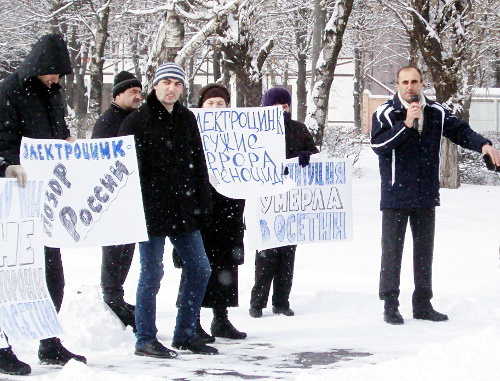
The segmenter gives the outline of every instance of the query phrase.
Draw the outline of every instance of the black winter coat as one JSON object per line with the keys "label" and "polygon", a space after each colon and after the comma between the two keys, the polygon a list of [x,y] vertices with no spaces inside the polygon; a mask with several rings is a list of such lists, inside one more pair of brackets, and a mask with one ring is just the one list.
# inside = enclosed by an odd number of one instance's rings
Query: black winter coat
{"label": "black winter coat", "polygon": [[211,265],[224,268],[244,264],[244,247],[243,243],[244,231],[243,214],[244,212],[245,200],[228,198],[220,194],[212,187],[213,213],[212,223],[202,230],[202,235],[205,249]]}
{"label": "black winter coat", "polygon": [[209,179],[201,140],[194,114],[176,101],[171,115],[157,98],[154,89],[148,96],[145,103],[127,117],[120,127],[119,136],[134,135],[136,144],[140,177],[148,235],[153,236],[171,236],[201,229],[210,220],[212,208]]}
{"label": "black winter coat", "polygon": [[314,139],[304,123],[298,122],[300,121],[291,120],[289,113],[285,113],[285,130],[286,152],[286,158],[288,159],[293,158],[298,156],[299,152],[304,151],[309,151],[314,154],[319,152],[317,148],[314,143]]}
{"label": "black winter coat", "polygon": [[483,145],[490,142],[480,135],[474,132],[466,122],[460,120],[440,104],[426,99],[427,103],[423,110],[424,121],[421,137],[417,129],[405,127],[406,111],[397,94],[393,98],[380,106],[373,115],[371,138],[371,146],[379,157],[379,165],[381,180],[381,199],[380,208],[431,208],[439,205],[440,201],[439,188],[440,149],[442,136],[449,138],[454,143],[475,151],[480,152]]}
{"label": "black winter coat", "polygon": [[60,91],[61,85],[53,84],[50,88],[45,85],[36,77],[40,75],[53,74],[65,75],[72,72],[69,56],[65,43],[61,35],[51,34],[43,37],[35,44],[28,55],[16,71],[0,83],[0,175],[4,175],[7,166],[20,164],[20,145],[22,136],[39,139],[65,139],[71,136],[64,118],[65,112]]}
{"label": "black winter coat", "polygon": [[127,110],[120,107],[113,103],[110,106],[101,116],[96,122],[94,126],[93,131],[91,138],[93,139],[98,138],[108,138],[117,137],[121,125],[127,116],[130,115],[133,110]]}

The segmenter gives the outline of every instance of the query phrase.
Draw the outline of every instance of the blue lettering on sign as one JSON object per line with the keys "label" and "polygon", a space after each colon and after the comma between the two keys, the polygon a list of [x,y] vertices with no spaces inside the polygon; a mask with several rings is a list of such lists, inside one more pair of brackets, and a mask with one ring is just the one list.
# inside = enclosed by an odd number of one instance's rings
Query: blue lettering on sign
{"label": "blue lettering on sign", "polygon": [[332,187],[328,189],[320,188],[295,188],[288,192],[276,195],[260,198],[261,213],[267,213],[270,209],[275,213],[295,211],[303,211],[310,210],[314,211],[319,210],[324,210],[343,209],[343,205],[338,188],[336,187]]}
{"label": "blue lettering on sign", "polygon": [[[92,212],[98,214],[104,211],[102,204],[110,202],[110,198],[109,194],[113,194],[120,186],[124,186],[130,173],[127,167],[117,159],[115,165],[109,168],[110,173],[104,174],[100,179],[100,184],[95,186],[93,193],[87,199],[87,204],[88,208],[83,208],[77,212],[70,206],[62,206],[57,214],[62,225],[76,243],[82,238],[77,228],[79,222],[86,227],[91,225],[94,220]],[[56,178],[49,181],[48,185],[52,192],[46,191],[45,195],[46,201],[44,205],[42,219],[44,232],[47,236],[52,237],[53,222],[56,215],[54,209],[59,208],[59,197],[63,195],[65,189],[71,188],[72,184],[68,179],[66,167],[62,163],[58,163],[52,172]],[[120,155],[122,145],[118,145],[112,149],[118,155]],[[107,147],[109,150],[109,143]]]}
{"label": "blue lettering on sign", "polygon": [[124,142],[123,139],[110,140],[109,141],[95,142],[77,141],[73,143],[48,143],[40,144],[42,143],[33,144],[23,143],[21,149],[21,156],[25,159],[37,161],[70,160],[98,160],[114,158],[125,157],[126,153],[123,146]]}
{"label": "blue lettering on sign", "polygon": [[[294,213],[290,214],[286,217],[281,214],[275,215],[272,224],[275,238],[281,243],[288,245],[296,244],[300,242],[326,241],[333,240],[346,240],[346,212],[318,212],[316,213]],[[260,222],[262,241],[266,242],[270,240],[270,231],[267,220],[261,218]]]}
{"label": "blue lettering on sign", "polygon": [[265,242],[269,240],[270,236],[270,231],[268,227],[267,226],[267,222],[264,220],[260,220],[260,225],[262,238],[263,242]]}
{"label": "blue lettering on sign", "polygon": [[277,215],[274,222],[274,229],[276,238],[282,243],[285,237],[285,231],[286,225],[284,217],[281,215]]}
{"label": "blue lettering on sign", "polygon": [[59,323],[54,309],[48,299],[35,301],[14,303],[7,307],[5,306],[0,307],[0,325],[7,335],[16,339],[23,337],[30,339],[39,339],[45,337],[52,337],[64,333]]}
{"label": "blue lettering on sign", "polygon": [[283,184],[282,167],[282,163],[277,163],[275,158],[266,150],[264,144],[259,139],[259,133],[265,132],[267,137],[270,133],[284,136],[284,125],[281,110],[277,107],[272,108],[244,109],[228,109],[195,111],[196,118],[201,134],[201,138],[209,172],[223,183],[247,183],[255,182],[260,183]]}

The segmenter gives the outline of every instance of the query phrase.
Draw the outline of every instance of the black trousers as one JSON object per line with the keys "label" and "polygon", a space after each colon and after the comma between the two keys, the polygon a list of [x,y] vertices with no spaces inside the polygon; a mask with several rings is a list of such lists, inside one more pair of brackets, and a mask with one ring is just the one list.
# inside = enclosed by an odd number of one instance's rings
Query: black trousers
{"label": "black trousers", "polygon": [[251,294],[250,306],[253,308],[262,309],[266,307],[272,282],[273,284],[272,306],[285,309],[290,307],[289,298],[293,281],[294,265],[296,246],[287,246],[282,247],[264,250],[256,253],[255,264],[255,283],[252,289]]}
{"label": "black trousers", "polygon": [[410,209],[382,209],[382,254],[379,291],[379,297],[390,305],[399,306],[398,298],[400,293],[400,278],[402,257],[407,224],[409,219],[413,240],[413,264],[414,278],[413,309],[426,308],[430,303],[432,296],[432,267],[435,229],[435,208],[414,208]]}
{"label": "black trousers", "polygon": [[48,291],[57,312],[59,312],[62,305],[64,293],[64,288],[65,284],[63,266],[61,256],[60,248],[54,248],[44,247],[45,255],[45,272]]}
{"label": "black trousers", "polygon": [[107,246],[102,247],[101,285],[104,300],[107,304],[112,301],[123,301],[124,292],[123,287],[131,265],[135,248],[135,243],[130,244]]}

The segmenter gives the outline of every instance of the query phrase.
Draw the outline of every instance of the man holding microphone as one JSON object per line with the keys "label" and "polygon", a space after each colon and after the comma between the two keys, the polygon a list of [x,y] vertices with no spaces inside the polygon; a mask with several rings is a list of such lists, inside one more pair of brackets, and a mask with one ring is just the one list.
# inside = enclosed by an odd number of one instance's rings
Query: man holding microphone
{"label": "man holding microphone", "polygon": [[379,298],[384,301],[384,320],[390,324],[404,324],[404,320],[399,312],[400,274],[404,241],[407,224],[409,219],[413,240],[413,263],[415,288],[412,299],[414,318],[433,321],[448,321],[447,315],[435,311],[431,303],[432,293],[432,267],[435,221],[435,207],[439,205],[439,180],[440,152],[442,136],[449,138],[454,143],[491,157],[494,164],[500,166],[500,152],[492,147],[492,143],[472,130],[467,123],[459,119],[437,102],[429,100],[421,93],[424,85],[421,72],[418,68],[411,66],[400,69],[397,75],[397,94],[390,100],[381,105],[374,113],[371,134],[371,146],[378,155],[381,180],[382,240],[382,255],[379,290]]}

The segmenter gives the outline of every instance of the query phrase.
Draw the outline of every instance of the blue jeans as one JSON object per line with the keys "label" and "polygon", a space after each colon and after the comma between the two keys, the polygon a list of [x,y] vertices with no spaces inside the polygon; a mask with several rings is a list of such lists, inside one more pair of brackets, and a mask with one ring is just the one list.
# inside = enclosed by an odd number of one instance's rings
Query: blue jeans
{"label": "blue jeans", "polygon": [[[195,337],[196,323],[200,310],[206,287],[211,271],[209,262],[205,252],[200,231],[169,237],[171,242],[182,259],[186,277],[183,291],[181,292],[173,340],[178,343],[185,343],[190,341]],[[136,335],[137,341],[136,346],[141,346],[156,340],[157,329],[156,324],[156,299],[164,273],[163,268],[163,260],[165,237],[149,237],[149,241],[141,242],[139,246],[141,268],[137,291],[135,317],[137,330]]]}

